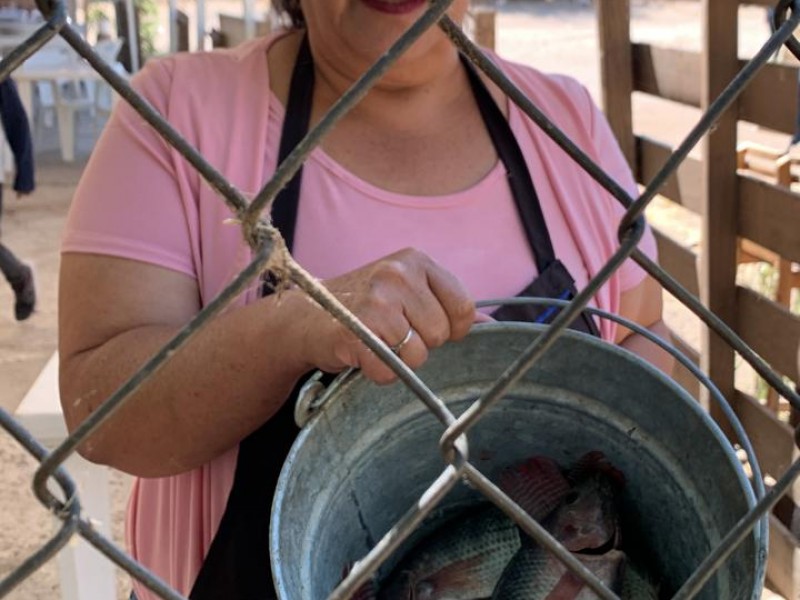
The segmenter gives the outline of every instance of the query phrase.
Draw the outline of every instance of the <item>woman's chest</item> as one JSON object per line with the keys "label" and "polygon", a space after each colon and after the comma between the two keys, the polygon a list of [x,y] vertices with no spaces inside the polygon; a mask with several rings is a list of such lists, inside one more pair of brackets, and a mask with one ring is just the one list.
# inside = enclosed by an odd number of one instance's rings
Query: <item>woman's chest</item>
{"label": "woman's chest", "polygon": [[548,193],[541,194],[547,229],[530,232],[521,219],[507,182],[506,171],[502,164],[496,164],[484,178],[467,190],[436,196],[414,196],[387,192],[355,177],[325,155],[318,153],[305,165],[293,252],[296,259],[313,274],[322,279],[335,277],[403,248],[413,247],[428,254],[459,278],[475,299],[516,295],[536,278],[537,272],[529,235],[550,236],[557,256],[567,267],[579,287],[588,281],[586,268],[561,211]]}

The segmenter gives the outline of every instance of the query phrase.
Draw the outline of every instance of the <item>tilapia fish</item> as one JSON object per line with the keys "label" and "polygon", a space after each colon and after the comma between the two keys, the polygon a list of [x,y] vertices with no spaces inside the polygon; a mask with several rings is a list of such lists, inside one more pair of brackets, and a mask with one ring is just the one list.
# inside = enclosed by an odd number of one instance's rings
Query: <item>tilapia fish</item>
{"label": "tilapia fish", "polygon": [[412,556],[397,567],[378,594],[379,600],[472,600],[489,597],[503,570],[520,547],[520,538],[516,526],[498,509],[493,506],[483,506],[462,519],[456,526],[448,526],[443,530],[438,529],[415,548]]}
{"label": "tilapia fish", "polygon": [[[436,529],[412,550],[412,555],[395,569],[381,589],[378,597],[382,600],[478,600],[490,597],[504,569],[521,546],[518,527],[495,506],[485,505],[470,512],[468,517]],[[541,520],[554,510],[570,491],[570,485],[555,462],[545,457],[534,457],[518,467],[510,468],[501,473],[499,486],[536,519]]]}
{"label": "tilapia fish", "polygon": [[[567,476],[574,484],[562,503],[544,523],[545,528],[568,550],[572,553],[609,588],[618,589],[625,562],[625,554],[616,549],[619,540],[616,493],[622,481],[621,473],[612,467],[601,453],[590,453],[581,458]],[[492,597],[493,600],[586,600],[597,597],[586,584],[551,553],[528,538],[524,538],[521,547],[504,571]]]}
{"label": "tilapia fish", "polygon": [[[586,584],[583,579],[569,571],[566,566],[552,554],[539,545],[525,546],[513,558],[504,572],[492,596],[492,600],[596,600],[597,596]],[[578,559],[608,587],[615,591],[625,562],[625,554],[618,550],[611,550],[601,555],[575,555]]]}

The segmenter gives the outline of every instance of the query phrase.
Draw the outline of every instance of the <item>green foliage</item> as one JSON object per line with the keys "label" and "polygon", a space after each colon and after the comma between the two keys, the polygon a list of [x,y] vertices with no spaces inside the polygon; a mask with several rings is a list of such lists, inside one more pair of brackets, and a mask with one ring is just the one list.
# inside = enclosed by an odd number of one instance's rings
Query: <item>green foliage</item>
{"label": "green foliage", "polygon": [[135,0],[135,6],[139,15],[139,21],[141,44],[142,62],[156,53],[155,44],[155,40],[158,28],[158,8],[156,0]]}
{"label": "green foliage", "polygon": [[[141,42],[141,62],[144,62],[147,58],[156,54],[155,41],[158,29],[158,6],[155,0],[134,0],[134,5],[139,21],[139,34]],[[97,27],[101,21],[106,20],[113,22],[115,13],[113,3],[107,0],[92,0],[87,6],[86,18],[87,24]]]}

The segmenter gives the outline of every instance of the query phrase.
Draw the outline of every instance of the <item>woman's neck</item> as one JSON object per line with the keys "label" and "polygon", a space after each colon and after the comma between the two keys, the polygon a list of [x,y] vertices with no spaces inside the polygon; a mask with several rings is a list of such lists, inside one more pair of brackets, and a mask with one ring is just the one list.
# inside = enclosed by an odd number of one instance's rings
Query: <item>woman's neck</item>
{"label": "woman's neck", "polygon": [[[433,121],[459,103],[468,91],[468,83],[454,48],[446,44],[436,50],[436,55],[401,61],[388,72],[347,115],[346,119],[400,134],[419,128],[428,131]],[[320,54],[314,56],[315,84],[312,124],[317,122],[328,109],[345,93],[370,65],[347,62],[341,56]],[[277,40],[269,50],[270,83],[272,90],[282,103],[286,106],[291,75],[304,32],[298,31]]]}
{"label": "woman's neck", "polygon": [[[349,112],[335,126],[322,141],[322,149],[348,171],[379,187],[395,192],[419,195],[440,195],[467,188],[482,178],[496,163],[496,153],[477,108],[466,73],[455,52],[448,48],[451,53],[437,61],[437,70],[421,62],[416,73],[397,68],[391,71]],[[315,84],[311,124],[317,123],[359,76],[337,67],[336,57],[315,56]],[[290,80],[302,35],[292,35],[277,41],[270,51],[270,77],[272,90],[286,106]]]}
{"label": "woman's neck", "polygon": [[[342,121],[357,124],[390,134],[405,137],[421,131],[428,135],[440,126],[445,125],[447,115],[457,112],[465,97],[469,97],[469,83],[454,51],[448,61],[440,61],[435,71],[420,65],[419,69],[412,73],[413,65],[406,65],[392,70],[373,86]],[[317,122],[332,105],[350,88],[358,77],[341,70],[334,62],[315,58],[315,91],[312,118],[312,123]]]}

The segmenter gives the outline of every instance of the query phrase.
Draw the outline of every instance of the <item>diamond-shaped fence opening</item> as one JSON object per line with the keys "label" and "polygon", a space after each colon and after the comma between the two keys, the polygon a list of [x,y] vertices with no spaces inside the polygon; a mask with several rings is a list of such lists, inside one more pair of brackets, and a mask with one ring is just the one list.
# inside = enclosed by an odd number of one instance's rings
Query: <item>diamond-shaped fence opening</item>
{"label": "diamond-shaped fence opening", "polygon": [[[49,560],[76,535],[83,537],[109,559],[166,600],[183,597],[96,531],[80,509],[80,498],[68,473],[60,467],[67,458],[208,322],[266,270],[299,287],[349,329],[384,362],[442,425],[440,450],[447,464],[420,496],[356,565],[329,596],[332,600],[351,597],[409,537],[450,491],[463,481],[499,507],[529,535],[559,559],[601,598],[618,598],[592,572],[483,474],[469,451],[471,431],[510,390],[550,352],[571,322],[585,309],[628,326],[664,348],[697,377],[726,416],[751,462],[756,500],[753,506],[720,540],[673,597],[693,598],[756,526],[764,532],[767,514],[800,472],[800,461],[795,462],[766,494],[754,454],[736,416],[708,378],[684,356],[646,330],[602,311],[585,308],[592,297],[626,259],[631,257],[741,355],[776,390],[800,411],[800,398],[740,337],[637,248],[644,231],[643,211],[687,155],[783,44],[800,56],[792,33],[800,20],[800,0],[780,0],[775,9],[782,23],[721,93],[637,198],[633,198],[562,132],[445,15],[450,1],[434,0],[414,25],[344,94],[288,156],[261,191],[249,200],[219,173],[108,65],[100,58],[68,22],[63,1],[40,7],[48,22],[0,62],[0,78],[5,78],[54,36],[59,34],[198,171],[233,211],[253,252],[253,261],[183,329],[49,454],[7,413],[0,411],[0,425],[41,463],[33,480],[38,499],[64,523],[56,535],[0,582],[0,598]],[[627,209],[619,228],[620,248],[571,302],[519,299],[515,302],[544,302],[562,308],[556,319],[504,366],[502,373],[457,417],[440,397],[391,350],[292,258],[279,233],[265,217],[277,193],[287,184],[322,138],[422,33],[432,26],[440,26],[456,46],[573,159]],[[61,499],[49,491],[59,487]]]}

